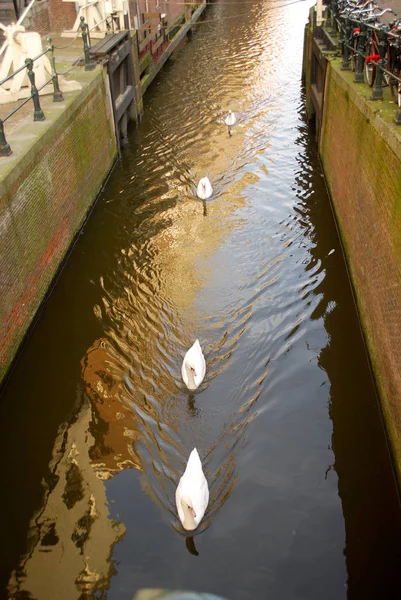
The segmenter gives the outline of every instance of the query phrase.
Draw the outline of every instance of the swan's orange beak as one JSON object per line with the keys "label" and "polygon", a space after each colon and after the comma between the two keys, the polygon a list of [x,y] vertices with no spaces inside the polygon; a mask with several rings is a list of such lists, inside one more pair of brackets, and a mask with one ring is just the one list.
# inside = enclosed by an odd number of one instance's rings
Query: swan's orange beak
{"label": "swan's orange beak", "polygon": [[195,370],[192,366],[191,369],[195,377],[197,376],[197,375]]}
{"label": "swan's orange beak", "polygon": [[196,516],[196,514],[193,508],[191,507],[190,506],[190,511],[193,517],[195,518]]}

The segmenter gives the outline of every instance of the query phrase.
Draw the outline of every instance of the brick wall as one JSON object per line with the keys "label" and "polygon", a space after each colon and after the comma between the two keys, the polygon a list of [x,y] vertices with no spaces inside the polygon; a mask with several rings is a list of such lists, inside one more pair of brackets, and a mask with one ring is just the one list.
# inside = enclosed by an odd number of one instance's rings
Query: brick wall
{"label": "brick wall", "polygon": [[35,3],[31,8],[26,18],[23,23],[27,31],[36,31],[42,36],[46,35],[51,31],[50,26],[49,3],[50,0],[42,0]]}
{"label": "brick wall", "polygon": [[72,29],[77,15],[77,13],[74,2],[64,2],[61,0],[49,0],[50,31],[53,33],[56,32],[60,32],[67,29]]}
{"label": "brick wall", "polygon": [[76,99],[70,110],[62,113],[51,130],[51,139],[39,139],[22,169],[17,166],[0,186],[0,286],[1,292],[0,315],[0,382],[3,377],[57,270],[76,233],[79,229],[113,162],[116,152],[116,143],[111,117],[106,107],[105,92],[102,75],[100,74]]}
{"label": "brick wall", "polygon": [[[328,63],[328,69],[320,150],[325,173],[346,252],[366,338],[380,393],[383,412],[393,451],[401,488],[401,231],[401,138],[392,121],[395,105],[391,104],[386,117],[387,105],[368,102],[363,98],[357,85],[352,82],[352,74],[343,74],[339,68],[339,60]],[[382,118],[374,113],[378,107],[382,113]]]}
{"label": "brick wall", "polygon": [[38,0],[31,8],[24,20],[23,23],[27,31],[35,31],[39,33],[43,36],[53,33],[59,33],[66,29],[72,29],[77,14],[74,2],[65,2],[62,0]]}

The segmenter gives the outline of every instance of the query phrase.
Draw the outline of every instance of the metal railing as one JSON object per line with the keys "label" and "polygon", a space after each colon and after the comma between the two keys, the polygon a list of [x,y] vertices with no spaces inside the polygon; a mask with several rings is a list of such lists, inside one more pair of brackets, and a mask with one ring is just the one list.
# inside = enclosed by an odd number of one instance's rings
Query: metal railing
{"label": "metal railing", "polygon": [[[54,52],[55,47],[52,43],[52,39],[48,36],[47,41],[48,45],[45,50],[33,58],[27,58],[24,65],[19,68],[0,81],[0,87],[19,73],[26,69],[31,86],[30,95],[21,102],[7,114],[4,118],[0,118],[0,156],[8,156],[12,154],[12,150],[6,139],[4,129],[4,123],[20,109],[32,99],[34,108],[33,121],[41,121],[45,120],[45,115],[40,105],[39,92],[50,83],[53,83],[53,102],[61,102],[64,98],[59,86],[58,74],[56,68]],[[74,42],[81,34],[83,42],[84,68],[87,71],[93,70],[96,65],[91,63],[90,54],[91,45],[89,28],[85,22],[84,17],[81,17],[80,29],[73,41]],[[35,74],[33,70],[34,62],[49,52],[49,59],[52,73],[50,78],[37,88],[35,82]]]}
{"label": "metal railing", "polygon": [[83,15],[80,18],[80,29],[82,33],[83,44],[84,50],[85,71],[94,70],[95,66],[91,64],[90,55],[91,43],[90,36],[90,32],[87,24],[86,24]]}
{"label": "metal railing", "polygon": [[[2,80],[0,82],[0,86],[8,81],[25,69],[31,85],[31,94],[6,115],[3,119],[0,119],[0,156],[9,156],[12,152],[11,148],[6,140],[4,130],[4,123],[23,106],[32,100],[34,107],[33,121],[42,121],[46,118],[40,105],[39,96],[39,92],[50,83],[53,82],[53,102],[59,102],[64,99],[59,87],[58,76],[55,65],[54,50],[51,38],[47,38],[48,47],[33,59],[29,58],[25,59],[25,64]],[[38,88],[35,86],[35,74],[33,70],[34,62],[47,53],[50,53],[50,62],[52,70],[52,74],[50,78]]]}
{"label": "metal railing", "polygon": [[[337,45],[342,55],[341,70],[351,70],[351,65],[355,73],[354,83],[362,83],[367,82],[372,88],[371,100],[383,100],[383,87],[389,85],[392,91],[396,89],[395,97],[397,106],[394,120],[396,124],[401,124],[401,19],[387,25],[380,23],[379,18],[389,11],[395,15],[391,9],[381,9],[372,2],[368,2],[364,5],[336,0],[331,0],[327,7],[328,13],[324,27],[333,38],[338,36]],[[370,83],[366,74],[374,72],[374,77]],[[366,51],[369,41],[374,53]],[[395,57],[395,61],[390,60],[391,56]],[[397,65],[396,70],[391,62]]]}

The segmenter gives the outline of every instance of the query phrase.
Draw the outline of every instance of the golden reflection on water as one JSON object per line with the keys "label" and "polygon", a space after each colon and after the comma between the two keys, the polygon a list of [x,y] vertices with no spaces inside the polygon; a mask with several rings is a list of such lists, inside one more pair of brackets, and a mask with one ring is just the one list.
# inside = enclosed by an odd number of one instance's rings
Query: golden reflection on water
{"label": "golden reflection on water", "polygon": [[[229,218],[246,205],[246,199],[240,195],[250,183],[254,183],[259,179],[253,173],[244,173],[240,179],[228,185],[220,197],[203,203],[196,198],[187,198],[184,202],[180,202],[163,214],[159,215],[159,219],[169,219],[171,223],[153,242],[155,250],[154,262],[158,265],[161,276],[161,295],[169,300],[182,319],[189,312],[193,318],[194,306],[197,294],[204,286],[210,272],[207,268],[207,262],[230,233],[231,228],[239,223]],[[206,208],[206,219],[204,214]]]}
{"label": "golden reflection on water", "polygon": [[[120,297],[106,290],[107,284],[103,282],[104,294],[101,305],[95,306],[95,313],[105,328],[106,337],[95,341],[82,360],[82,377],[87,395],[92,404],[94,417],[91,427],[94,443],[89,452],[92,467],[98,478],[108,479],[124,468],[135,468],[149,475],[143,489],[161,503],[168,512],[175,513],[171,500],[172,489],[163,491],[163,476],[167,473],[170,484],[178,480],[180,465],[170,463],[172,453],[185,461],[186,457],[179,441],[182,424],[181,399],[176,402],[177,393],[182,394],[183,385],[180,379],[179,368],[185,348],[182,339],[182,328],[189,322],[192,329],[184,338],[191,339],[200,320],[195,304],[198,293],[204,285],[208,273],[205,264],[238,221],[229,218],[247,203],[241,195],[249,184],[257,183],[258,178],[251,173],[244,173],[240,178],[227,186],[220,198],[208,203],[209,213],[206,219],[200,208],[203,204],[192,197],[153,217],[154,221],[161,219],[170,226],[161,228],[146,248],[137,248],[134,243],[129,249],[122,249],[120,265],[125,280]],[[234,484],[234,463],[229,459],[214,475],[220,483],[216,487],[214,498],[221,505],[227,498]],[[156,470],[157,491],[152,488],[149,469]],[[223,440],[227,435],[226,430],[222,435]],[[215,506],[212,514],[220,507]],[[210,518],[204,522],[210,524]]]}
{"label": "golden reflection on water", "polygon": [[101,479],[108,479],[121,470],[127,468],[134,468],[141,470],[139,459],[133,452],[134,443],[138,438],[135,418],[131,411],[124,406],[119,397],[119,383],[108,373],[109,356],[107,352],[109,344],[107,340],[97,340],[89,350],[81,362],[82,368],[82,378],[85,382],[87,394],[91,401],[93,410],[92,432],[94,437],[94,443],[90,450],[89,454],[92,466],[97,476]]}
{"label": "golden reflection on water", "polygon": [[32,519],[27,553],[22,558],[18,567],[11,575],[8,587],[9,597],[21,597],[24,593],[41,600],[72,600],[91,596],[96,591],[107,589],[114,571],[113,563],[110,559],[113,547],[125,533],[125,526],[110,518],[104,485],[96,475],[89,457],[89,450],[94,442],[90,429],[92,411],[89,401],[85,400],[74,422],[60,431],[54,446],[53,458],[50,467],[51,476],[46,484],[43,504]]}
{"label": "golden reflection on water", "polygon": [[[249,169],[256,158],[269,147],[269,136],[262,122],[274,110],[267,99],[271,92],[267,84],[280,61],[280,45],[266,42],[267,29],[274,34],[270,13],[261,10],[256,30],[243,38],[244,46],[233,52],[228,49],[217,79],[224,77],[224,89],[218,93],[226,110],[230,108],[237,113],[238,122],[229,136],[220,104],[205,93],[187,103],[191,113],[185,122],[189,131],[163,131],[154,147],[146,148],[150,157],[158,152],[157,143],[175,156],[170,173],[179,172],[179,177],[165,173],[168,191],[158,196],[159,182],[156,177],[150,182],[141,211],[154,204],[168,207],[154,212],[137,226],[150,232],[146,241],[131,240],[129,245],[122,247],[116,261],[114,278],[105,274],[101,281],[101,297],[93,309],[104,331],[103,337],[94,340],[82,358],[81,371],[86,398],[73,423],[61,431],[55,445],[51,470],[55,479],[47,490],[42,507],[33,520],[29,550],[10,579],[9,593],[26,592],[42,600],[57,598],[69,600],[107,588],[114,569],[111,558],[113,547],[124,534],[125,526],[110,519],[104,482],[125,469],[137,469],[143,473],[142,488],[172,516],[172,525],[177,529],[173,493],[187,456],[181,438],[181,431],[193,417],[196,423],[196,401],[184,391],[179,371],[183,354],[196,337],[202,337],[202,325],[210,316],[198,300],[211,275],[211,259],[233,230],[245,222],[242,212],[247,205],[247,188],[258,183],[259,177]],[[257,414],[250,412],[260,393],[268,367],[256,382],[249,382],[249,392],[236,414],[232,414],[207,449],[207,462],[219,446],[226,450],[224,461],[207,470],[208,477],[214,484],[203,526],[208,527],[236,485],[234,447],[239,445],[248,425]],[[236,343],[244,332],[252,311],[251,303],[231,315],[222,315],[217,326],[224,331],[216,346],[218,358],[208,365],[207,385],[230,358]],[[202,202],[194,194],[198,180],[207,174],[215,192],[210,201]],[[240,329],[228,337],[228,316]],[[156,159],[155,169],[162,165],[165,157],[160,154]],[[265,177],[269,174],[266,165],[258,165]],[[204,115],[192,115],[195,106]],[[133,189],[140,183],[132,176]]]}

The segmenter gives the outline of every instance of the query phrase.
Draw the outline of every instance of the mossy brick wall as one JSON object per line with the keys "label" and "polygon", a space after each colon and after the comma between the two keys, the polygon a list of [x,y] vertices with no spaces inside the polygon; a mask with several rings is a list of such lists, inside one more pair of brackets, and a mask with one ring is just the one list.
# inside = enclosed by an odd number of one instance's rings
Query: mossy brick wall
{"label": "mossy brick wall", "polygon": [[359,87],[353,83],[351,74],[341,72],[339,61],[334,60],[328,64],[322,134],[320,141],[320,151],[325,173],[346,253],[356,294],[360,314],[380,394],[383,413],[395,460],[397,474],[401,488],[401,132],[392,121],[395,107],[388,102],[376,103],[368,100],[367,86]]}
{"label": "mossy brick wall", "polygon": [[117,152],[112,118],[106,100],[102,74],[100,73],[89,90],[83,90],[74,102],[69,112],[64,112],[55,122],[46,139],[40,138],[19,170],[14,169],[0,187],[0,287],[1,291],[0,314],[0,381],[3,379],[18,348],[57,271],[111,167]]}

